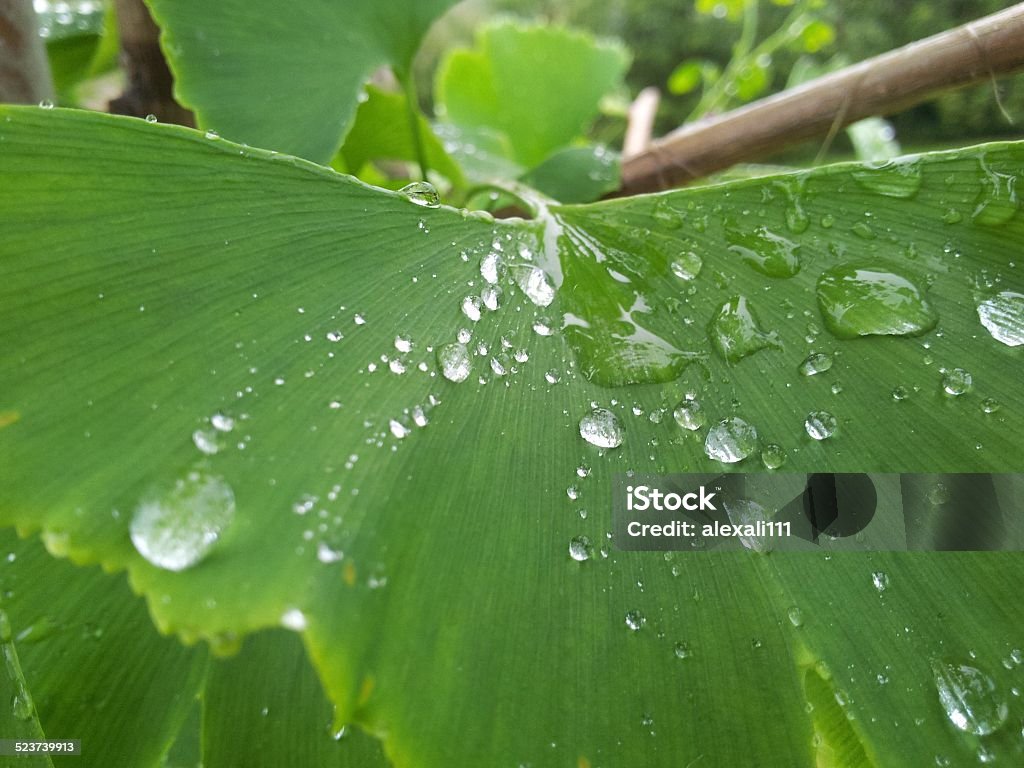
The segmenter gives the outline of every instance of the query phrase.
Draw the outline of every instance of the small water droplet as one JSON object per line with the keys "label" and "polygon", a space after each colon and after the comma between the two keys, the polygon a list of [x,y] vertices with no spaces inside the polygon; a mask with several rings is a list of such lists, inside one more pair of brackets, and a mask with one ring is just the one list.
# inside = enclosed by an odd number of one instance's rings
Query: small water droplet
{"label": "small water droplet", "polygon": [[607,409],[595,408],[581,419],[579,423],[579,431],[581,436],[586,442],[601,448],[615,448],[622,444],[624,437],[624,431],[616,415]]}
{"label": "small water droplet", "polygon": [[685,659],[693,657],[693,652],[688,644],[684,642],[677,642],[674,647],[674,654],[677,659]]}
{"label": "small water droplet", "polygon": [[837,421],[834,415],[825,410],[818,410],[809,412],[804,423],[805,429],[808,435],[815,440],[821,441],[830,438],[835,434],[837,427]]}
{"label": "small water droplet", "polygon": [[545,318],[538,318],[532,325],[534,332],[541,336],[551,336],[554,332],[551,321]]}
{"label": "small water droplet", "polygon": [[985,226],[998,226],[1006,223],[1018,212],[1018,201],[1016,188],[1017,178],[1014,174],[1001,173],[991,170],[983,159],[979,160],[984,175],[977,204],[972,214],[972,222]]}
{"label": "small water droplet", "polygon": [[726,236],[730,243],[728,250],[739,255],[745,263],[766,276],[779,279],[791,278],[798,273],[801,266],[799,256],[800,245],[762,226],[748,232],[726,227]]}
{"label": "small water droplet", "polygon": [[691,251],[682,253],[679,257],[673,260],[670,265],[671,270],[674,275],[682,280],[689,281],[696,279],[700,273],[703,266],[703,261],[699,255]]}
{"label": "small water droplet", "polygon": [[281,616],[280,621],[281,626],[296,632],[305,630],[307,626],[307,618],[301,610],[292,608],[288,610]]}
{"label": "small water droplet", "polygon": [[16,683],[16,691],[12,697],[11,702],[11,708],[13,716],[19,720],[25,721],[30,719],[34,711],[34,705],[28,692],[20,683]]}
{"label": "small water droplet", "polygon": [[634,610],[626,612],[625,619],[626,626],[632,631],[639,631],[646,623],[646,618],[640,611]]}
{"label": "small water droplet", "polygon": [[513,269],[513,276],[516,283],[534,305],[542,307],[547,307],[554,301],[555,289],[549,277],[545,271],[533,265],[516,265]]}
{"label": "small water droplet", "polygon": [[52,100],[48,99],[42,99],[38,104],[39,108],[46,110],[50,110],[54,108],[54,104]]}
{"label": "small water droplet", "polygon": [[394,418],[389,421],[389,430],[394,437],[398,439],[403,439],[412,431]]}
{"label": "small water droplet", "polygon": [[450,381],[457,383],[465,381],[470,375],[472,368],[472,363],[469,351],[465,344],[459,343],[449,343],[439,348],[437,352],[437,361],[442,370],[443,376]]}
{"label": "small water droplet", "polygon": [[756,428],[739,417],[731,417],[721,421],[709,430],[706,438],[704,447],[706,455],[710,458],[725,463],[736,463],[744,460],[758,448],[758,438]]}
{"label": "small water droplet", "polygon": [[875,589],[880,593],[885,591],[889,587],[890,581],[889,576],[883,571],[878,571],[871,574],[872,583]]}
{"label": "small water droplet", "polygon": [[977,311],[981,323],[994,339],[1008,346],[1015,347],[1024,344],[1024,294],[1004,291],[979,303]]}
{"label": "small water droplet", "polygon": [[1008,709],[1005,699],[999,694],[991,677],[973,666],[934,661],[932,665],[936,687],[941,705],[952,723],[962,731],[980,736],[986,736],[1000,729],[1008,719]]}
{"label": "small water droplet", "polygon": [[761,459],[763,464],[767,469],[772,470],[778,469],[784,465],[787,459],[787,455],[784,449],[776,443],[772,443],[765,446],[761,453]]}
{"label": "small water droplet", "polygon": [[586,536],[578,536],[571,539],[569,543],[569,553],[571,558],[576,561],[581,562],[588,560],[591,556],[593,551],[592,545],[590,539]]}
{"label": "small water droplet", "polygon": [[473,296],[466,296],[461,303],[461,308],[464,315],[473,322],[479,321],[481,316],[481,303],[479,297]]}
{"label": "small water droplet", "polygon": [[672,413],[675,420],[681,427],[690,431],[696,431],[702,428],[706,422],[706,417],[700,402],[694,399],[683,399]]}
{"label": "small water droplet", "polygon": [[922,179],[920,163],[915,159],[899,159],[887,161],[879,165],[869,165],[851,174],[859,185],[866,189],[881,195],[896,198],[910,198],[916,195],[920,188]]}
{"label": "small water droplet", "polygon": [[146,114],[145,121],[152,124],[158,122],[158,118],[153,114]]}
{"label": "small water droplet", "polygon": [[179,480],[169,492],[149,495],[141,501],[134,514],[130,527],[131,540],[140,554],[153,565],[170,571],[180,571],[195,565],[205,557],[234,518],[235,502],[232,489],[222,478],[194,470],[184,480]]}
{"label": "small water droplet", "polygon": [[787,614],[790,622],[796,628],[802,627],[804,620],[802,610],[798,607],[795,606],[790,608]]}
{"label": "small water droplet", "polygon": [[923,291],[905,277],[873,266],[848,263],[827,269],[819,279],[817,285],[817,301],[826,326],[832,334],[841,339],[848,339],[870,335],[920,335],[934,328],[938,321],[938,315],[927,300]]}
{"label": "small water droplet", "polygon": [[959,396],[968,393],[973,387],[973,379],[971,374],[963,368],[955,368],[943,372],[942,383],[942,387],[945,393],[951,396]]}
{"label": "small water droplet", "polygon": [[831,356],[825,353],[815,352],[809,355],[800,365],[798,371],[805,376],[811,376],[828,371],[832,367],[833,361]]}
{"label": "small water droplet", "polygon": [[436,189],[432,184],[422,181],[417,181],[402,187],[398,192],[417,205],[430,208],[440,207],[440,197]]}
{"label": "small water droplet", "polygon": [[211,140],[215,140],[219,139],[219,135],[217,131],[211,129],[207,129],[204,134],[206,139]]}
{"label": "small water droplet", "polygon": [[196,448],[205,455],[215,455],[220,449],[217,432],[212,430],[196,429],[192,435],[192,441]]}
{"label": "small water droplet", "polygon": [[896,386],[891,393],[893,400],[897,401],[897,402],[905,400],[909,396],[909,392],[907,388],[903,386]]}

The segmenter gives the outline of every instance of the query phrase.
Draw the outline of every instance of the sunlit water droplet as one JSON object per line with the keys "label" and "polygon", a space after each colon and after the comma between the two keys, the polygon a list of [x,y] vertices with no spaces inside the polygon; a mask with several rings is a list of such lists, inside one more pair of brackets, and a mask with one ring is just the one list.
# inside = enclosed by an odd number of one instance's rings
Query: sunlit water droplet
{"label": "sunlit water droplet", "polygon": [[1024,344],[1024,294],[1004,291],[979,303],[977,311],[981,323],[994,339],[1008,346],[1015,347]]}
{"label": "sunlit water droplet", "polygon": [[692,657],[693,653],[689,645],[684,642],[679,642],[675,644],[673,651],[676,658],[681,659],[686,659]]}
{"label": "sunlit water droplet", "polygon": [[234,419],[219,412],[213,415],[210,420],[212,425],[217,431],[225,433],[231,432],[233,430],[235,423]]}
{"label": "sunlit water droplet", "polygon": [[890,580],[887,574],[882,571],[872,572],[871,576],[872,584],[878,592],[884,592],[889,586]]}
{"label": "sunlit water droplet", "polygon": [[814,439],[820,441],[830,438],[835,434],[837,427],[837,421],[835,417],[827,411],[819,410],[809,412],[806,418],[804,424],[807,434]]}
{"label": "sunlit water droplet", "polygon": [[973,387],[973,377],[969,372],[962,368],[954,368],[954,369],[943,371],[942,384],[943,391],[948,395],[953,396],[959,396],[968,393]]}
{"label": "sunlit water droplet", "polygon": [[934,328],[938,321],[938,316],[921,289],[908,279],[895,273],[864,264],[848,263],[827,269],[818,280],[817,289],[818,304],[827,328],[838,338],[847,339],[870,335],[920,335]]}
{"label": "sunlit water droplet", "polygon": [[498,283],[499,279],[503,276],[505,269],[502,257],[498,252],[492,251],[485,256],[481,261],[480,266],[480,271],[481,275],[486,282],[493,285]]}
{"label": "sunlit water droplet", "polygon": [[591,556],[593,549],[589,538],[585,536],[577,536],[570,540],[569,545],[569,553],[571,558],[576,561],[581,562],[588,560]]}
{"label": "sunlit water droplet", "polygon": [[626,626],[632,631],[639,631],[646,623],[646,618],[640,611],[634,610],[626,612],[625,619]]}
{"label": "sunlit water droplet", "polygon": [[436,189],[432,184],[422,181],[417,181],[403,187],[398,192],[415,204],[430,208],[437,208],[440,204],[440,197]]}
{"label": "sunlit water droplet", "polygon": [[624,431],[616,415],[607,409],[596,408],[581,419],[579,425],[579,431],[582,438],[592,445],[602,448],[615,448],[622,444],[624,437]]}
{"label": "sunlit water droplet", "polygon": [[221,446],[218,441],[218,433],[213,430],[196,429],[192,435],[192,441],[196,448],[205,455],[213,455],[219,452]]}
{"label": "sunlit water droplet", "polygon": [[289,609],[281,616],[280,621],[281,626],[293,631],[299,632],[305,630],[307,626],[307,618],[301,610],[297,609]]}
{"label": "sunlit water droplet", "polygon": [[449,343],[439,348],[437,352],[437,360],[444,377],[450,381],[458,383],[466,380],[470,376],[472,369],[472,363],[469,351],[465,344],[459,343]]}
{"label": "sunlit water droplet", "polygon": [[534,305],[542,307],[547,307],[553,302],[555,294],[555,288],[546,272],[538,267],[530,265],[515,265],[513,275],[516,283]]}
{"label": "sunlit water droplet", "polygon": [[973,666],[935,661],[932,666],[940,703],[952,723],[962,731],[980,736],[986,736],[1000,729],[1007,721],[1009,712],[1005,699],[999,694],[992,678]]}
{"label": "sunlit water droplet", "polygon": [[723,420],[710,429],[706,438],[704,447],[706,455],[710,458],[725,463],[736,463],[745,459],[758,449],[758,438],[756,428],[739,417],[731,417]]}
{"label": "sunlit water droplet", "polygon": [[179,480],[169,492],[145,497],[136,509],[130,527],[131,540],[140,554],[153,565],[170,571],[180,571],[195,565],[205,558],[235,516],[235,501],[232,489],[222,478],[193,470],[185,480]]}
{"label": "sunlit water droplet", "polygon": [[677,277],[683,280],[690,281],[696,279],[700,273],[703,266],[703,261],[699,255],[693,252],[685,252],[671,262],[670,267],[673,274]]}
{"label": "sunlit water droplet", "polygon": [[800,365],[798,371],[805,376],[811,376],[828,371],[832,367],[833,361],[831,356],[824,353],[816,352],[809,355]]}
{"label": "sunlit water droplet", "polygon": [[767,333],[760,326],[746,298],[742,296],[735,296],[720,306],[709,326],[709,334],[712,344],[717,352],[730,363],[736,363],[755,352],[771,347],[780,348],[781,344],[774,333]]}
{"label": "sunlit water droplet", "polygon": [[481,317],[481,302],[478,296],[466,296],[461,303],[461,308],[464,315],[473,322],[479,321]]}

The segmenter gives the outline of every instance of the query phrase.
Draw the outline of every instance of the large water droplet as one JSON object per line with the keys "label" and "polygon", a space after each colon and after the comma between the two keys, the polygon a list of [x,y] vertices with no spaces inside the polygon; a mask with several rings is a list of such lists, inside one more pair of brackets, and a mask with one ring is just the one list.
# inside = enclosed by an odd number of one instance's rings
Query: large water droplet
{"label": "large water droplet", "polygon": [[983,174],[981,189],[976,207],[972,213],[972,219],[974,223],[986,226],[996,226],[1004,224],[1016,214],[1019,206],[1016,189],[1017,175],[996,172],[990,169],[983,159],[980,163]]}
{"label": "large water droplet", "polygon": [[862,169],[853,172],[853,178],[864,188],[881,195],[897,198],[909,198],[915,196],[920,189],[922,180],[920,163],[915,159],[898,159],[888,161],[880,165],[866,166]]}
{"label": "large water droplet", "polygon": [[849,262],[824,271],[817,284],[817,301],[827,328],[838,338],[847,339],[870,335],[920,335],[934,328],[938,321],[938,316],[920,289],[906,277],[873,266]]}
{"label": "large water droplet", "polygon": [[814,439],[819,441],[827,439],[831,437],[835,434],[837,427],[837,421],[835,417],[827,411],[819,410],[809,412],[804,423],[805,429],[808,435]]}
{"label": "large water droplet", "polygon": [[742,231],[730,228],[726,228],[726,236],[730,243],[729,251],[740,255],[744,262],[763,274],[775,278],[791,278],[800,270],[800,262],[798,254],[800,245],[762,226],[750,231]]}
{"label": "large water droplet", "polygon": [[530,265],[515,265],[512,269],[513,277],[516,283],[534,305],[542,307],[547,307],[554,301],[555,289],[547,273],[538,267]]}
{"label": "large water droplet", "polygon": [[950,721],[962,731],[980,736],[986,736],[996,731],[1004,725],[1008,718],[1008,709],[1005,699],[998,694],[994,681],[987,675],[973,666],[935,661],[932,666],[940,702]]}
{"label": "large water droplet", "polygon": [[432,184],[422,181],[417,181],[405,186],[398,191],[410,201],[418,205],[431,208],[437,208],[440,204],[440,197],[436,189]]}
{"label": "large water droplet", "polygon": [[571,539],[569,543],[569,553],[571,558],[576,561],[581,562],[585,561],[589,559],[593,551],[591,543],[587,536],[578,536]]}
{"label": "large water droplet", "polygon": [[678,424],[685,429],[692,431],[696,431],[702,428],[706,421],[706,417],[700,402],[694,399],[687,398],[682,401],[673,412],[673,416]]}
{"label": "large water droplet", "polygon": [[760,327],[746,298],[742,296],[735,296],[721,306],[709,325],[709,337],[716,351],[730,363],[736,363],[745,357],[758,351],[769,347],[780,348],[781,344],[774,333],[767,333]]}
{"label": "large water droplet", "polygon": [[465,344],[459,343],[449,343],[439,348],[437,352],[437,360],[444,377],[450,381],[457,383],[465,381],[470,375],[472,368],[471,356]]}
{"label": "large water droplet", "polygon": [[976,309],[981,323],[988,331],[993,338],[1008,346],[1014,347],[1024,344],[1024,295],[1015,292],[1005,291],[981,302]]}
{"label": "large water droplet", "polygon": [[221,477],[194,470],[184,480],[179,480],[169,492],[153,494],[143,499],[135,510],[130,526],[130,537],[137,551],[150,563],[165,570],[180,571],[198,564],[211,550],[224,530],[232,522],[235,512],[235,499],[231,488]]}
{"label": "large water droplet", "polygon": [[703,262],[700,256],[692,251],[688,251],[683,253],[671,262],[670,267],[673,274],[680,279],[688,281],[694,280],[699,274],[703,266]]}
{"label": "large water droplet", "polygon": [[615,448],[622,444],[624,437],[624,431],[616,415],[607,409],[596,408],[581,419],[579,425],[580,436],[589,443],[601,448]]}
{"label": "large water droplet", "polygon": [[828,371],[832,367],[833,361],[830,355],[824,353],[816,352],[810,354],[800,365],[798,371],[805,376],[811,376]]}
{"label": "large water droplet", "polygon": [[942,387],[945,393],[952,396],[959,396],[965,394],[971,390],[973,386],[973,379],[971,374],[963,368],[956,368],[949,370],[943,370]]}
{"label": "large water droplet", "polygon": [[705,453],[710,458],[725,463],[736,463],[745,459],[758,449],[758,438],[756,428],[739,417],[731,417],[723,420],[710,429],[705,441]]}

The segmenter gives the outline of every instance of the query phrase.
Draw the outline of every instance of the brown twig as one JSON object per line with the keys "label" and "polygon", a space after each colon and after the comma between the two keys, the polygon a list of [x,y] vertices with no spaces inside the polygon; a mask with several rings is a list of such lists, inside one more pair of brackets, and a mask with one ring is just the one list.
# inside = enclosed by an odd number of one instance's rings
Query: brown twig
{"label": "brown twig", "polygon": [[1024,2],[1001,12],[867,60],[725,114],[683,126],[623,162],[621,196],[680,186],[741,162],[757,160],[798,142],[824,135],[865,117],[894,113],[950,90],[1024,70]]}
{"label": "brown twig", "polygon": [[627,127],[623,144],[622,158],[628,158],[638,154],[648,147],[652,139],[654,123],[660,99],[660,91],[655,87],[648,87],[641,90],[629,107]]}
{"label": "brown twig", "polygon": [[37,17],[31,0],[14,0],[0,3],[0,102],[11,103],[36,104],[45,99],[53,99],[54,91],[45,46],[39,35]]}

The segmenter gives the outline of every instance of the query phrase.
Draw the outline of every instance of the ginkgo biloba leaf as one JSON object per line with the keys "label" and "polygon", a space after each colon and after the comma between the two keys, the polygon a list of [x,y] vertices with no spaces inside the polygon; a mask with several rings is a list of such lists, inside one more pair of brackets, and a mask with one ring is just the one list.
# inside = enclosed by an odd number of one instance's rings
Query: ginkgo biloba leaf
{"label": "ginkgo biloba leaf", "polygon": [[[502,222],[370,188],[308,163],[245,148],[180,128],[97,115],[13,108],[0,112],[0,207],[6,219],[0,249],[0,463],[0,518],[49,533],[73,559],[126,569],[161,627],[232,649],[242,633],[277,624],[299,631],[337,713],[380,736],[394,765],[745,765],[828,766],[819,744],[888,767],[977,760],[977,732],[991,731],[983,747],[1007,764],[1016,760],[1020,631],[1015,586],[1024,564],[1016,555],[864,556],[821,541],[822,554],[620,552],[610,538],[610,490],[615,473],[758,468],[762,450],[789,471],[1020,471],[1023,416],[1013,406],[1023,283],[1014,265],[1023,227],[1014,190],[1022,145],[1003,144],[920,157],[881,168],[845,166],[591,205],[549,208],[536,222]],[[829,690],[852,724],[840,729],[829,712],[806,711]],[[741,441],[722,432],[745,423]]]}
{"label": "ginkgo biloba leaf", "polygon": [[[629,63],[629,55],[621,46],[608,42],[599,42],[584,33],[558,28],[503,22],[487,26],[479,32],[476,49],[451,51],[438,69],[436,88],[437,109],[443,119],[459,126],[494,129],[507,137],[514,153],[512,159],[528,168],[538,164],[555,151],[566,147],[597,116],[600,99],[619,84]],[[545,88],[537,87],[540,82],[548,83]]]}
{"label": "ginkgo biloba leaf", "polygon": [[404,77],[422,38],[432,23],[456,0],[418,0],[414,2],[377,2],[373,0],[314,0],[285,8],[277,3],[234,0],[212,3],[199,0],[147,0],[162,31],[162,44],[175,78],[176,98],[195,112],[199,125],[234,140],[326,163],[336,152],[354,117],[360,90],[371,73],[380,66],[391,65]]}

